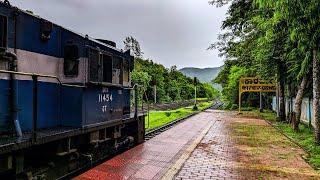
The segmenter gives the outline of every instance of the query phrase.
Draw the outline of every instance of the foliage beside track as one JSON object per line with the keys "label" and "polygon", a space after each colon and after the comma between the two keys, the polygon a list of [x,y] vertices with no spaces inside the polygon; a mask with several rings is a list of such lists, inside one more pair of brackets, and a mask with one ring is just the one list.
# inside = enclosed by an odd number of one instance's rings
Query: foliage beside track
{"label": "foliage beside track", "polygon": [[199,112],[211,106],[212,104],[212,102],[205,102],[198,104],[198,109],[197,111],[193,110],[193,106],[186,107],[173,110],[163,111],[151,111],[149,115],[149,127],[148,124],[148,116],[145,117],[145,126],[147,130],[147,131],[164,125],[180,118],[182,118],[194,113]]}
{"label": "foliage beside track", "polygon": [[[279,120],[291,122],[295,131],[298,132],[300,127],[301,107],[304,97],[313,98],[313,108],[312,119],[315,125],[315,139],[317,144],[320,145],[320,81],[320,65],[319,61],[320,57],[320,12],[319,10],[320,4],[319,0],[227,0],[210,0],[209,3],[220,7],[224,5],[228,5],[228,10],[227,15],[222,24],[221,29],[223,30],[219,37],[219,41],[211,45],[210,48],[219,50],[221,56],[225,57],[225,65],[214,82],[222,84],[223,90],[223,95],[231,107],[235,107],[238,97],[234,95],[238,92],[238,88],[228,88],[235,84],[239,81],[240,76],[260,77],[264,79],[276,79],[278,84],[279,108]],[[293,106],[293,110],[286,111],[285,97],[295,97],[295,101]],[[249,103],[251,100],[245,97],[241,101]],[[257,101],[260,97],[256,94],[253,100]],[[234,68],[240,68],[241,71],[234,72]],[[290,112],[287,117],[286,112]],[[265,103],[266,106],[271,103]]]}
{"label": "foliage beside track", "polygon": [[[169,102],[185,100],[194,99],[194,86],[192,78],[187,77],[177,70],[177,66],[172,66],[171,68],[167,68],[160,64],[156,63],[151,60],[147,60],[140,58],[136,57],[134,70],[132,74],[132,80],[134,84],[138,84],[143,85],[143,87],[146,92],[144,95],[144,101],[154,102],[154,85],[156,85],[157,97],[157,103]],[[197,82],[197,97],[202,98],[207,98],[211,99],[219,97],[219,91],[213,88],[213,86],[207,83]]]}
{"label": "foliage beside track", "polygon": [[285,122],[282,122],[276,121],[276,115],[274,112],[270,111],[266,111],[262,113],[260,113],[258,109],[254,109],[251,111],[243,111],[243,115],[245,116],[262,118],[270,122],[287,136],[289,137],[306,151],[309,155],[308,157],[304,157],[313,167],[319,170],[320,168],[320,146],[317,146],[314,141],[314,130],[310,127],[304,124],[300,124],[299,129],[301,129],[297,132],[295,132],[289,124]]}

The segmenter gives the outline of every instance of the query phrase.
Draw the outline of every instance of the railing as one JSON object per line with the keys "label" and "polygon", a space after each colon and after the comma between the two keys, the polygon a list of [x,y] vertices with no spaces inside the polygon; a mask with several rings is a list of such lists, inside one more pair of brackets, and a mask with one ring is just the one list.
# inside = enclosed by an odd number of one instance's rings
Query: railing
{"label": "railing", "polygon": [[0,70],[0,73],[5,73],[9,74],[22,75],[34,77],[33,76],[39,77],[48,78],[56,79],[60,85],[65,86],[74,87],[85,88],[86,86],[77,85],[69,84],[62,83],[60,79],[56,76],[51,75],[47,75],[34,73],[18,72],[14,71]]}
{"label": "railing", "polygon": [[[19,75],[28,76],[32,77],[33,85],[33,96],[32,115],[32,120],[33,118],[32,127],[32,142],[36,142],[37,137],[37,133],[38,111],[38,78],[49,78],[56,79],[59,85],[61,86],[74,87],[80,88],[84,88],[87,86],[76,85],[70,84],[66,84],[62,83],[60,79],[56,76],[39,74],[35,73],[18,72],[14,71],[0,70],[0,73],[10,74]],[[17,119],[12,119],[13,125],[16,126],[14,122]],[[16,110],[13,112],[15,113],[17,112],[16,107],[10,107]],[[15,96],[13,93],[12,96]]]}

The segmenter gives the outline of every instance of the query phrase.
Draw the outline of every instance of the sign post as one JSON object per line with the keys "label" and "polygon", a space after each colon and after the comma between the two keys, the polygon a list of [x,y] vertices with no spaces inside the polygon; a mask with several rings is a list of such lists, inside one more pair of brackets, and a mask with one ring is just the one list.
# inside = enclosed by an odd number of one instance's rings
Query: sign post
{"label": "sign post", "polygon": [[247,92],[276,92],[276,85],[274,81],[275,80],[267,80],[261,79],[257,77],[247,77],[245,78],[240,78],[239,85],[239,113],[241,113],[241,99],[242,93]]}

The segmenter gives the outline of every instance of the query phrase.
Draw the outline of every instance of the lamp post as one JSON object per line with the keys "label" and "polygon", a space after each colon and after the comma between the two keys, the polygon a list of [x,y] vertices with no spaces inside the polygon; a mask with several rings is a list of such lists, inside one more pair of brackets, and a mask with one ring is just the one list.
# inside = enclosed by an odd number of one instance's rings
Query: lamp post
{"label": "lamp post", "polygon": [[156,105],[157,101],[157,88],[155,84],[154,86],[154,102]]}
{"label": "lamp post", "polygon": [[155,77],[152,79],[152,83],[154,92],[154,104],[158,103],[157,102],[157,81]]}

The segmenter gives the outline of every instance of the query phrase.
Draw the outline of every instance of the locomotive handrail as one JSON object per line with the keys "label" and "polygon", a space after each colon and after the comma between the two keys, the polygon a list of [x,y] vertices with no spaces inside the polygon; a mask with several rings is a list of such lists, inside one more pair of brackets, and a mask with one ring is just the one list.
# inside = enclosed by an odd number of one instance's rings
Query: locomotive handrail
{"label": "locomotive handrail", "polygon": [[110,86],[117,87],[121,88],[126,89],[127,87],[120,84],[115,84],[107,82],[94,82],[90,81],[89,83],[95,85],[109,86],[108,87]]}
{"label": "locomotive handrail", "polygon": [[123,89],[133,90],[135,87],[143,87],[143,85],[135,84],[133,85],[135,86],[129,87],[124,87]]}
{"label": "locomotive handrail", "polygon": [[73,87],[84,88],[87,86],[75,85],[62,83],[60,79],[56,76],[51,75],[47,75],[34,73],[18,72],[14,71],[2,70],[0,70],[0,73],[6,73],[11,74],[22,75],[29,76],[33,77],[31,76],[45,77],[49,78],[56,79],[60,85],[64,86]]}
{"label": "locomotive handrail", "polygon": [[37,141],[37,130],[38,112],[37,108],[38,106],[38,88],[37,84],[38,80],[38,77],[43,77],[56,79],[58,81],[59,85],[64,86],[74,87],[81,88],[85,88],[85,86],[74,85],[68,84],[63,84],[57,76],[47,75],[39,74],[35,73],[31,73],[12,71],[4,70],[0,70],[0,73],[3,73],[19,75],[30,76],[32,77],[33,85],[33,108],[32,112],[33,116],[33,125],[32,131],[31,142],[34,143]]}

